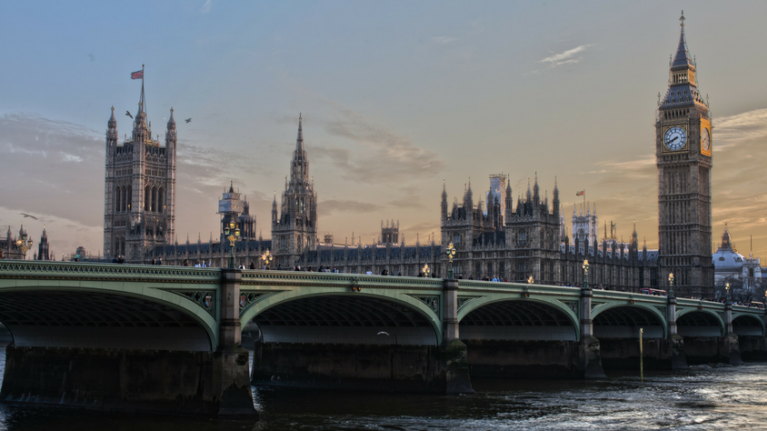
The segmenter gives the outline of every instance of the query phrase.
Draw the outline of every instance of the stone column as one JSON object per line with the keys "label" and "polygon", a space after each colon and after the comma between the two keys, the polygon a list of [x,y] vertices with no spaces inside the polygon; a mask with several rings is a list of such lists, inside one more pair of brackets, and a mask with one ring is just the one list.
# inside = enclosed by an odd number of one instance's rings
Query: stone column
{"label": "stone column", "polygon": [[443,282],[443,305],[442,309],[443,335],[443,341],[440,349],[441,363],[445,377],[445,392],[449,394],[474,393],[469,375],[467,347],[459,338],[459,325],[457,317],[457,292],[459,288],[458,280],[446,279]]}
{"label": "stone column", "polygon": [[581,294],[579,312],[580,310],[580,328],[581,338],[593,337],[593,323],[591,317],[591,308],[592,290],[589,288],[585,288],[580,291]]}
{"label": "stone column", "polygon": [[724,356],[730,364],[735,365],[742,364],[738,336],[734,333],[732,321],[732,305],[728,298],[725,304],[725,337],[722,339],[720,356]]}
{"label": "stone column", "polygon": [[219,394],[219,402],[218,416],[235,417],[258,417],[253,403],[248,365],[249,352],[241,346],[241,328],[239,312],[240,282],[243,271],[236,269],[221,269],[222,275],[219,302],[219,345],[213,356],[213,392]]}
{"label": "stone column", "polygon": [[443,309],[443,340],[446,342],[454,341],[459,339],[459,327],[457,317],[457,302],[458,280],[452,279],[445,279],[443,282],[443,300],[444,304]]}
{"label": "stone column", "polygon": [[240,283],[242,274],[241,270],[235,269],[222,269],[221,292],[219,300],[219,346],[232,346],[241,344],[241,327],[239,317],[239,307]]}

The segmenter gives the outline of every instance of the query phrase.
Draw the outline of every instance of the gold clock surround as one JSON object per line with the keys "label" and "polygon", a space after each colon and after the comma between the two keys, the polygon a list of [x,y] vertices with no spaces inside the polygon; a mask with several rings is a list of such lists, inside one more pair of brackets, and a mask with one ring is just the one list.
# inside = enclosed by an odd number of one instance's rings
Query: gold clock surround
{"label": "gold clock surround", "polygon": [[[701,118],[700,123],[700,134],[699,138],[701,154],[708,156],[712,156],[713,141],[713,137],[711,131],[711,125],[710,120]],[[707,151],[703,148],[702,143],[702,137],[705,129],[709,134],[709,147]]]}

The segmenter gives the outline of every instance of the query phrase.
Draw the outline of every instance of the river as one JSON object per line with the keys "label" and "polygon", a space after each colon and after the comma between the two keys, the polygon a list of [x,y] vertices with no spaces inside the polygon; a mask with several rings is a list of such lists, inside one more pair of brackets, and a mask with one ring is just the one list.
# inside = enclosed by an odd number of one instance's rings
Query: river
{"label": "river", "polygon": [[[700,430],[767,429],[767,364],[759,363],[734,367],[721,365],[717,367],[696,366],[687,371],[648,373],[642,383],[636,374],[610,374],[610,379],[602,381],[533,381],[473,380],[477,394],[453,396],[438,395],[354,393],[252,388],[261,419],[258,423],[190,417],[126,414],[68,409],[55,406],[0,405],[0,430],[48,431],[55,430],[225,431],[340,430],[507,430],[511,429],[550,430],[606,429],[648,430],[663,429]],[[0,350],[0,373],[4,368],[4,350]]]}

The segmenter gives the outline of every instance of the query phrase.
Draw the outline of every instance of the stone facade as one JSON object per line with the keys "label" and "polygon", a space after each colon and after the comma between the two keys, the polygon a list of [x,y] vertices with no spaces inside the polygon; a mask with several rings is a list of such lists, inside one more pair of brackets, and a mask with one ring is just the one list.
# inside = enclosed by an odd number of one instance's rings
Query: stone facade
{"label": "stone facade", "polygon": [[117,124],[113,107],[106,135],[105,201],[104,240],[103,248],[105,257],[124,255],[127,260],[137,262],[146,260],[151,250],[158,246],[174,244],[176,160],[177,132],[172,108],[165,136],[165,145],[161,146],[159,136],[152,138],[151,123],[147,119],[143,82],[141,96],[133,127],[132,136],[121,143],[118,142]]}

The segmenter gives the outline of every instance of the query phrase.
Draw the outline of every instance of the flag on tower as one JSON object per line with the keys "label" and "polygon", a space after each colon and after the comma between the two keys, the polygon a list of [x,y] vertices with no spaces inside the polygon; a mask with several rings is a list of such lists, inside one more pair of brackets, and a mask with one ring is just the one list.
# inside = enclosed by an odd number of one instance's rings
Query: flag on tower
{"label": "flag on tower", "polygon": [[576,193],[576,196],[585,196],[585,189]]}
{"label": "flag on tower", "polygon": [[144,71],[142,68],[142,70],[134,72],[131,73],[131,79],[142,79],[143,81],[144,75]]}

